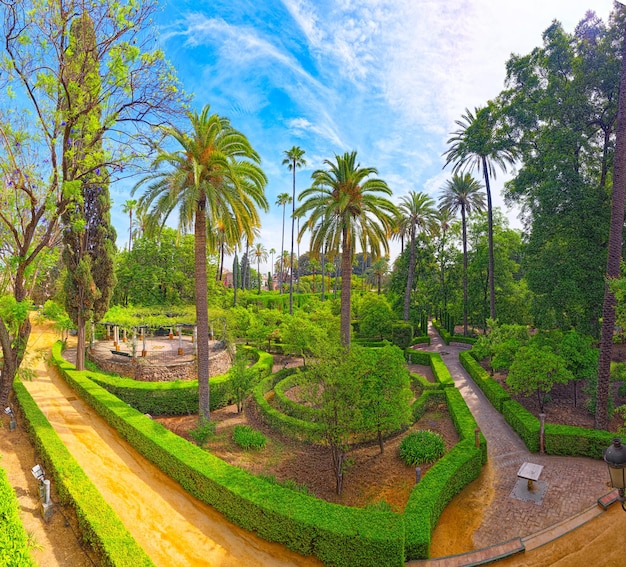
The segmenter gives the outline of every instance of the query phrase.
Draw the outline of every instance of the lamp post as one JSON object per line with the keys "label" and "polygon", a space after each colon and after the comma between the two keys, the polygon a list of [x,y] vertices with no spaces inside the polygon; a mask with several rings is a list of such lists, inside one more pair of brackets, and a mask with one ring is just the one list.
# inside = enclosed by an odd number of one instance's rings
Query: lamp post
{"label": "lamp post", "polygon": [[622,439],[617,437],[613,439],[613,444],[605,450],[603,457],[608,466],[611,485],[618,490],[618,498],[621,503],[623,510],[626,511],[626,507],[625,503],[626,499],[625,495],[626,481],[626,447],[622,445]]}

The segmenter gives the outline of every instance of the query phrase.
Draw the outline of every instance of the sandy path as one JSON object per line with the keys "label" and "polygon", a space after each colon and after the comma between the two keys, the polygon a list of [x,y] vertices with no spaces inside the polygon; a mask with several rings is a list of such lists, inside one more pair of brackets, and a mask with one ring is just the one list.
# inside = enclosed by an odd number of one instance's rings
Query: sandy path
{"label": "sandy path", "polygon": [[[124,441],[69,388],[54,369],[47,368],[43,361],[34,362],[37,378],[25,385],[68,449],[155,564],[162,567],[183,566],[241,566],[321,565],[316,559],[303,557],[277,544],[271,544],[231,524],[213,509],[190,496],[177,484],[140,455]],[[48,348],[57,338],[53,332],[34,327],[30,348]]]}

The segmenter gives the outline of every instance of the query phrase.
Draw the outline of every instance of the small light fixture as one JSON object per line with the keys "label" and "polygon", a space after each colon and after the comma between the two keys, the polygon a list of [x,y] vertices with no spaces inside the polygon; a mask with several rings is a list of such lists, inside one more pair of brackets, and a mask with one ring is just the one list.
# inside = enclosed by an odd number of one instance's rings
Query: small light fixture
{"label": "small light fixture", "polygon": [[13,415],[13,411],[12,411],[11,407],[6,407],[4,411],[7,415],[11,416]]}
{"label": "small light fixture", "polygon": [[37,479],[40,483],[43,482],[45,476],[45,472],[41,465],[37,464],[31,470],[31,472],[35,479]]}
{"label": "small light fixture", "polygon": [[623,510],[626,511],[626,499],[625,495],[626,483],[626,447],[622,445],[622,439],[617,437],[613,439],[613,444],[604,451],[603,457],[608,466],[611,486],[618,490],[618,498],[621,503]]}

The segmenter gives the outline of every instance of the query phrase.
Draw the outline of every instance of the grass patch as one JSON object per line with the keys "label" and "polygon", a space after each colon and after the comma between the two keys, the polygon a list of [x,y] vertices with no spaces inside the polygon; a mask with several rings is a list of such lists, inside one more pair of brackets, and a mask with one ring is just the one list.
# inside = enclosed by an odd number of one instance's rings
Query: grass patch
{"label": "grass patch", "polygon": [[240,447],[245,450],[260,450],[264,448],[266,444],[266,437],[260,432],[247,425],[237,425],[233,431],[233,441]]}

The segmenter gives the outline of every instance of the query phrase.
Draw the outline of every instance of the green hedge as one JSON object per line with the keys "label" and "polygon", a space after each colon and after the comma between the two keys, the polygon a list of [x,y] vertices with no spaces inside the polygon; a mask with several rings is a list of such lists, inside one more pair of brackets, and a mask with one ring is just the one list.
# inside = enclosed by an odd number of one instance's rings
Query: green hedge
{"label": "green hedge", "polygon": [[544,448],[546,453],[551,455],[574,456],[581,456],[590,457],[596,459],[602,459],[604,450],[613,443],[612,441],[616,434],[612,432],[570,426],[551,424],[546,424],[545,428],[544,443]]}
{"label": "green hedge", "polygon": [[444,341],[447,346],[452,342],[472,345],[476,342],[476,338],[472,337],[467,337],[463,335],[458,335],[449,333],[448,331],[435,320],[432,321],[433,326],[437,331]]}
{"label": "green hedge", "polygon": [[462,365],[483,392],[493,406],[502,414],[504,404],[512,399],[510,395],[495,379],[494,380],[474,358],[469,350],[459,353],[459,358]]}
{"label": "green hedge", "polygon": [[412,363],[431,367],[434,377],[438,384],[445,387],[454,387],[454,381],[449,372],[439,353],[434,353],[416,350],[409,348],[405,350],[405,355]]}
{"label": "green hedge", "polygon": [[[14,391],[38,453],[42,457],[44,468],[52,475],[61,502],[72,505],[75,509],[83,541],[92,546],[101,559],[104,566],[119,567],[154,567],[153,563],[143,550],[137,543],[70,453],[22,383],[16,379],[14,383]],[[57,343],[55,354],[60,358],[60,343]]]}
{"label": "green hedge", "polygon": [[419,344],[425,344],[430,345],[431,341],[430,336],[426,335],[421,335],[423,336],[415,336],[411,341],[411,346],[413,346]]}
{"label": "green hedge", "polygon": [[30,555],[27,535],[20,518],[19,505],[14,491],[8,480],[5,470],[0,467],[0,566],[23,567],[32,567],[36,565]]}
{"label": "green hedge", "polygon": [[70,385],[109,423],[142,454],[182,486],[189,493],[219,511],[229,520],[269,541],[276,541],[304,555],[313,554],[326,564],[338,566],[359,565],[385,565],[402,566],[404,561],[404,533],[401,516],[388,512],[376,512],[331,504],[271,483],[228,464],[171,432],[124,403],[89,379],[84,371],[77,371],[61,357],[60,344],[53,347],[53,359]]}
{"label": "green hedge", "polygon": [[[189,381],[161,382],[144,382],[99,372],[88,372],[88,377],[102,387],[142,413],[154,416],[167,415],[171,416],[197,413],[199,404],[197,380]],[[230,385],[230,378],[227,373],[210,378],[210,409],[215,410],[232,403],[232,393]],[[249,352],[257,359],[254,368],[258,369],[259,376],[266,376],[271,373],[273,362],[273,355],[247,346],[241,347]]]}
{"label": "green hedge", "polygon": [[277,408],[287,415],[303,421],[313,422],[317,422],[319,412],[314,408],[294,401],[287,397],[286,391],[299,384],[302,377],[301,372],[296,372],[276,383],[273,389],[274,393],[274,398]]}

